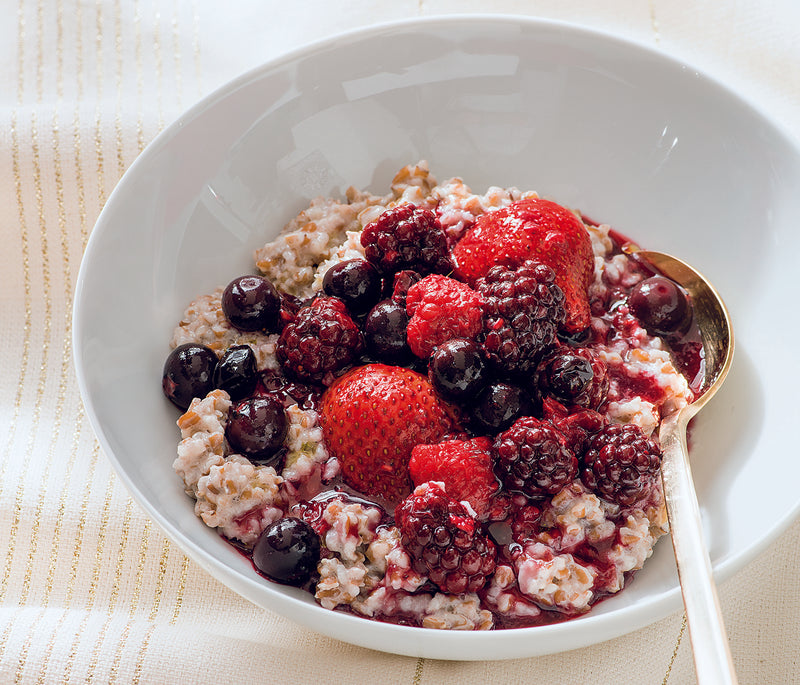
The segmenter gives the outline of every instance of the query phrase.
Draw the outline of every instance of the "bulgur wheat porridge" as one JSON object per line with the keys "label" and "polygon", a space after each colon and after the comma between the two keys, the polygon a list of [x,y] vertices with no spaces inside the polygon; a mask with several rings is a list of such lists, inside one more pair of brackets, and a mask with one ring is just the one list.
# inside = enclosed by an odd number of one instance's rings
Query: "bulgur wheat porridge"
{"label": "bulgur wheat porridge", "polygon": [[384,196],[350,188],[343,199],[317,198],[254,255],[254,271],[192,301],[174,331],[163,375],[163,391],[183,412],[177,422],[181,433],[174,466],[199,517],[252,559],[254,570],[266,579],[307,589],[321,606],[377,620],[438,629],[481,630],[540,625],[583,615],[600,599],[622,590],[668,529],[660,476],[658,429],[662,417],[694,400],[695,379],[702,377],[702,355],[687,293],[637,259],[630,243],[612,230],[532,192],[492,187],[477,195],[458,177],[438,183],[424,161],[401,168]]}

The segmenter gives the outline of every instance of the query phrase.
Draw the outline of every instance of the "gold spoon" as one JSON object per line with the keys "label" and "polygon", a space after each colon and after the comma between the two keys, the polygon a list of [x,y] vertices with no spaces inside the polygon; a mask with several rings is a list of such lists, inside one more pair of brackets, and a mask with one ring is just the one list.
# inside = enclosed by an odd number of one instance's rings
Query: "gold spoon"
{"label": "gold spoon", "polygon": [[737,680],[715,586],[709,555],[704,543],[699,507],[692,479],[686,440],[687,424],[719,389],[730,368],[734,350],[733,334],[729,314],[717,291],[703,276],[683,261],[666,254],[633,248],[637,257],[680,285],[688,292],[702,340],[705,368],[699,395],[695,401],[662,420],[659,437],[663,453],[662,478],[672,540],[693,652],[698,684],[705,685],[711,683],[736,684]]}

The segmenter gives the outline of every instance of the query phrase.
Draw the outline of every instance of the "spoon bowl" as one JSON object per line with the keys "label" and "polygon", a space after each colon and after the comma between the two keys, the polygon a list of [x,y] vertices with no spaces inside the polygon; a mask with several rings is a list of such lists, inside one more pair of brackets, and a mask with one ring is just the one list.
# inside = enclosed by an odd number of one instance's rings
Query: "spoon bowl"
{"label": "spoon bowl", "polygon": [[709,683],[731,684],[737,682],[715,585],[709,556],[704,540],[698,502],[692,478],[686,439],[688,423],[720,388],[731,366],[734,349],[733,333],[729,314],[719,294],[707,279],[686,263],[672,256],[655,251],[637,250],[635,256],[684,288],[689,295],[696,324],[699,330],[703,349],[703,378],[696,400],[663,419],[659,435],[663,453],[662,478],[672,540],[693,651],[698,683],[705,685]]}

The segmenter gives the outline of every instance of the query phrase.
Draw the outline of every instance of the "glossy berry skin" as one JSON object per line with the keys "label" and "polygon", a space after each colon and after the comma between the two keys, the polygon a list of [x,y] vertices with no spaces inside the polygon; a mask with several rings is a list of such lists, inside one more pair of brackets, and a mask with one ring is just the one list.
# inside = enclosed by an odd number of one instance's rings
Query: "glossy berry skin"
{"label": "glossy berry skin", "polygon": [[603,498],[624,506],[631,506],[646,496],[658,477],[661,460],[661,450],[654,442],[645,436],[639,427],[634,424],[609,424],[591,437],[582,461],[581,479],[587,487],[593,489]]}
{"label": "glossy berry skin", "polygon": [[188,343],[179,346],[172,350],[165,361],[162,378],[162,389],[166,397],[184,411],[188,408],[193,398],[198,397],[205,397],[215,386],[213,381],[214,373],[218,360],[216,354],[209,348],[198,344]]}
{"label": "glossy berry skin", "polygon": [[233,452],[240,454],[259,464],[266,464],[278,457],[288,431],[288,419],[282,402],[277,396],[265,395],[247,399],[235,404],[230,410],[225,430],[225,436]]}
{"label": "glossy berry skin", "polygon": [[472,399],[487,385],[489,374],[478,346],[474,341],[463,338],[455,338],[440,344],[431,355],[428,366],[428,377],[436,393],[450,401],[463,402]]}
{"label": "glossy berry skin", "polygon": [[228,321],[235,327],[244,331],[266,331],[275,332],[279,330],[281,325],[281,297],[274,285],[266,278],[255,275],[247,275],[235,279],[229,283],[223,291],[222,300],[222,309]]}
{"label": "glossy berry skin", "polygon": [[456,594],[479,591],[486,583],[487,577],[494,573],[496,562],[496,547],[483,533],[464,505],[449,497],[438,482],[426,482],[419,486],[396,508],[395,517],[401,536],[402,543],[412,560],[412,566],[416,572],[425,575],[445,593]]}
{"label": "glossy berry skin", "polygon": [[213,378],[213,387],[225,390],[230,396],[232,401],[237,401],[251,395],[255,389],[258,379],[255,353],[249,345],[236,345],[230,347],[226,350],[216,367]]}
{"label": "glossy berry skin", "polygon": [[471,417],[473,425],[480,432],[496,433],[509,427],[524,413],[532,412],[531,398],[518,386],[502,382],[498,382],[490,385],[482,390],[471,405]]}
{"label": "glossy berry skin", "polygon": [[331,384],[334,375],[354,363],[363,351],[364,345],[363,336],[347,311],[343,302],[336,297],[317,297],[310,305],[301,309],[294,320],[284,327],[276,347],[276,356],[287,374],[301,381]]}
{"label": "glossy berry skin", "polygon": [[540,363],[535,374],[535,382],[542,396],[550,396],[567,405],[596,410],[605,402],[610,384],[607,367],[604,361],[585,348],[575,348],[564,346],[547,355]]}
{"label": "glossy berry skin", "polygon": [[407,328],[409,320],[405,304],[388,299],[380,302],[371,309],[363,323],[364,336],[368,352],[378,360],[388,363],[397,364],[403,364],[413,357],[407,341]]}
{"label": "glossy berry skin", "polygon": [[298,587],[305,585],[315,573],[320,559],[321,545],[318,535],[309,524],[298,518],[287,517],[276,521],[264,530],[255,543],[252,553],[252,560],[256,569],[273,581]]}
{"label": "glossy berry skin", "polygon": [[324,294],[341,299],[352,313],[362,313],[368,311],[380,299],[382,288],[382,279],[376,268],[364,259],[353,259],[339,262],[325,272],[322,285]]}
{"label": "glossy berry skin", "polygon": [[498,372],[510,375],[528,375],[534,371],[541,356],[555,344],[558,329],[565,319],[564,299],[563,292],[556,284],[554,271],[546,265],[528,261],[515,269],[498,266],[491,267],[485,277],[479,280],[477,288],[483,298],[484,326],[481,339],[485,355],[489,362]]}
{"label": "glossy berry skin", "polygon": [[445,274],[452,270],[446,238],[436,215],[429,209],[406,203],[384,211],[376,220],[365,227],[361,235],[361,242],[367,258],[382,274],[387,275],[404,270],[412,270],[422,274],[438,273]]}
{"label": "glossy berry skin", "polygon": [[409,289],[423,277],[420,274],[412,270],[403,270],[394,274],[391,290],[388,294],[391,299],[397,302],[405,303],[407,294]]}
{"label": "glossy berry skin", "polygon": [[688,329],[692,318],[692,309],[686,294],[674,281],[658,275],[643,280],[634,286],[629,296],[628,301],[632,314],[641,322],[643,327],[652,335],[663,336],[680,335]]}
{"label": "glossy berry skin", "polygon": [[493,451],[495,459],[495,471],[508,491],[522,494],[534,499],[554,495],[575,478],[578,472],[578,461],[569,446],[566,437],[549,422],[530,417],[524,417],[519,419],[507,430],[497,436],[493,445]]}

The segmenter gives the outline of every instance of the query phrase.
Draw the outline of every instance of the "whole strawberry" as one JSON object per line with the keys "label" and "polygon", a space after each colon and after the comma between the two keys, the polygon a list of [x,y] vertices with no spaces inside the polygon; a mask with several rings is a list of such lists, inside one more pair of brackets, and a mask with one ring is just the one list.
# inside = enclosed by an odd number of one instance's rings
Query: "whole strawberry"
{"label": "whole strawberry", "polygon": [[414,485],[418,486],[427,481],[443,482],[449,496],[456,501],[467,501],[475,512],[479,520],[483,520],[490,510],[493,498],[500,488],[493,471],[491,449],[491,439],[486,437],[477,437],[470,440],[450,440],[430,445],[417,445],[413,450],[409,465],[409,472]]}
{"label": "whole strawberry", "polygon": [[406,297],[406,310],[410,318],[407,330],[408,344],[414,354],[426,359],[439,344],[455,338],[476,339],[483,327],[482,296],[466,284],[448,277],[434,274],[427,276],[409,288]]}
{"label": "whole strawberry", "polygon": [[512,203],[505,207],[479,216],[473,226],[453,249],[452,254],[455,264],[455,276],[473,285],[495,265],[516,267],[528,260],[534,260],[548,265],[556,272],[556,284],[563,290],[566,300],[567,318],[564,327],[569,333],[585,329],[591,323],[587,291],[593,277],[594,257],[590,237],[583,223],[573,212],[553,202],[538,198],[529,198]]}
{"label": "whole strawberry", "polygon": [[411,484],[408,472],[408,463],[414,446],[442,441],[454,427],[449,407],[436,396],[426,376],[408,369],[380,364],[368,364],[349,371],[335,381],[323,395],[320,410],[324,441],[330,454],[339,459],[343,478],[347,485],[364,494],[382,498],[389,503],[396,503],[410,492]]}

